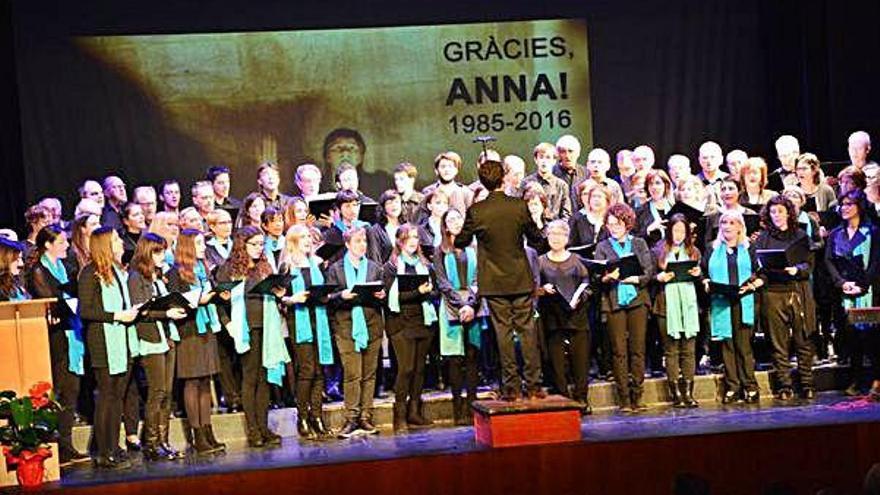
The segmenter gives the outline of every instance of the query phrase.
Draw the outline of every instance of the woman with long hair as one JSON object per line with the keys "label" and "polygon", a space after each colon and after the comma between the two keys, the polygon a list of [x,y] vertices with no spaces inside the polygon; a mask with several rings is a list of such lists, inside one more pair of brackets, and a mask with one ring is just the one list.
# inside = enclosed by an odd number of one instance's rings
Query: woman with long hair
{"label": "woman with long hair", "polygon": [[680,214],[675,214],[667,221],[665,239],[654,247],[654,258],[657,263],[657,274],[655,278],[658,285],[652,311],[657,321],[659,332],[663,341],[668,388],[674,407],[697,407],[698,403],[693,396],[694,377],[696,365],[695,358],[695,342],[700,329],[699,306],[694,281],[676,280],[675,273],[668,270],[670,262],[694,261],[698,264],[688,271],[690,277],[700,277],[702,272],[699,263],[701,258],[700,251],[694,246],[691,226],[686,217]]}
{"label": "woman with long hair", "polygon": [[[702,266],[706,291],[710,293],[710,332],[712,340],[721,342],[724,367],[724,380],[725,390],[721,401],[726,404],[740,400],[755,404],[759,399],[759,390],[754,370],[755,364],[751,343],[752,334],[756,319],[754,292],[763,285],[763,280],[757,276],[757,264],[753,248],[747,237],[742,213],[735,210],[728,210],[720,214],[718,236],[709,246],[707,255],[703,257]],[[720,291],[719,287],[736,287],[725,294]]]}
{"label": "woman with long hair", "polygon": [[[442,216],[442,241],[434,256],[434,264],[438,289],[441,295],[438,314],[439,328],[440,352],[449,361],[449,379],[453,403],[454,422],[458,425],[468,424],[470,405],[475,400],[479,378],[478,365],[483,331],[487,326],[486,314],[476,291],[476,275],[477,265],[476,250],[473,245],[463,249],[455,248],[454,239],[462,231],[464,215],[456,209],[450,209]],[[465,387],[467,395],[466,402],[460,395]]]}
{"label": "woman with long hair", "polygon": [[142,233],[147,230],[146,218],[142,209],[138,203],[130,202],[124,205],[121,210],[122,216],[121,220],[123,227],[120,232],[124,247],[123,262],[127,264],[131,259],[133,255],[138,241]]}
{"label": "woman with long hair", "polygon": [[325,280],[321,267],[323,261],[314,254],[313,238],[308,227],[297,224],[288,230],[285,237],[285,253],[280,272],[290,274],[293,278],[291,282],[291,295],[281,299],[287,307],[287,321],[295,357],[295,395],[297,410],[297,430],[301,438],[327,437],[329,432],[323,420],[323,402],[324,378],[321,366],[332,365],[334,361],[331,333],[325,299],[317,300],[309,297],[309,287],[324,284]]}
{"label": "woman with long hair", "polygon": [[595,251],[595,259],[614,262],[626,256],[635,256],[641,268],[642,275],[631,275],[622,279],[618,268],[605,272],[602,276],[603,289],[602,310],[606,317],[613,358],[613,369],[618,395],[620,411],[626,413],[648,410],[643,400],[647,323],[649,299],[646,287],[649,281],[653,279],[655,268],[648,246],[644,239],[631,235],[636,223],[635,212],[626,203],[617,203],[608,208],[604,224],[610,236],[598,244]]}
{"label": "woman with long hair", "polygon": [[798,361],[798,371],[802,397],[809,400],[816,396],[812,376],[812,367],[814,352],[812,337],[816,330],[815,304],[809,282],[814,266],[813,256],[809,249],[811,244],[804,230],[798,227],[797,211],[792,202],[783,196],[776,196],[766,204],[761,213],[764,227],[755,241],[755,250],[785,250],[789,264],[781,271],[762,267],[761,275],[766,287],[762,297],[763,311],[772,347],[773,366],[778,398],[785,401],[793,398],[789,356],[791,348],[795,351]]}
{"label": "woman with long hair", "polygon": [[229,293],[216,294],[205,259],[206,246],[203,234],[199,230],[185,229],[179,235],[175,255],[175,265],[167,274],[169,291],[194,294],[195,309],[176,323],[180,339],[177,350],[177,377],[183,381],[183,394],[188,426],[192,431],[193,447],[198,455],[202,455],[224,451],[226,446],[216,440],[211,423],[211,394],[210,385],[211,377],[218,372],[219,364],[217,341],[215,336],[222,328],[217,308],[212,302],[215,295],[228,299]]}
{"label": "woman with long hair", "polygon": [[[437,311],[433,304],[436,294],[433,281],[433,266],[421,253],[419,230],[414,224],[403,224],[396,231],[394,250],[384,267],[384,284],[387,292],[386,333],[392,343],[397,360],[397,376],[395,381],[394,430],[398,432],[405,431],[409,426],[422,427],[433,423],[425,414],[421,396],[424,380],[425,362],[436,331]],[[423,275],[428,277],[426,281],[414,289],[401,290],[398,275]]]}
{"label": "woman with long hair", "polygon": [[236,230],[240,229],[246,226],[250,226],[259,227],[262,214],[266,207],[265,200],[260,192],[252,192],[242,200],[242,204],[235,221],[235,226]]}
{"label": "woman with long hair", "polygon": [[91,261],[89,250],[89,239],[93,231],[100,227],[100,218],[95,215],[82,215],[72,222],[70,230],[70,252],[65,259],[65,263],[70,273],[76,276],[84,266],[88,265]]}
{"label": "woman with long hair", "polygon": [[138,342],[136,330],[132,324],[138,315],[138,307],[131,304],[127,283],[128,276],[122,267],[123,244],[113,227],[102,227],[95,230],[90,237],[89,248],[92,261],[81,270],[78,279],[79,311],[85,328],[87,346],[97,385],[98,396],[94,421],[94,434],[97,450],[96,466],[103,469],[126,469],[132,466],[126,455],[119,447],[120,421],[123,414],[123,403],[130,380],[131,359],[138,355]]}
{"label": "woman with long hair", "polygon": [[397,232],[402,223],[403,207],[400,195],[397,191],[390,189],[382,193],[379,199],[380,210],[377,223],[367,228],[368,239],[368,258],[377,263],[382,264],[386,263],[391,256],[394,249]]}
{"label": "woman with long hair", "polygon": [[61,288],[75,279],[75,274],[70,272],[64,262],[68,252],[69,244],[66,234],[59,225],[45,227],[37,234],[35,247],[27,261],[28,283],[28,292],[36,298],[53,298],[60,302],[51,305],[49,325],[49,338],[52,378],[57,400],[63,406],[59,418],[59,457],[62,464],[87,460],[88,456],[77,452],[72,443],[72,430],[80,386],[80,378],[83,374],[85,348],[81,321],[74,310],[62,301],[76,297],[75,289],[64,292]]}
{"label": "woman with long hair", "polygon": [[20,243],[8,239],[4,237],[0,237],[0,301],[10,301],[30,299],[23,280],[24,263],[23,254],[24,246]]}
{"label": "woman with long hair", "polygon": [[276,446],[281,445],[281,437],[268,428],[268,414],[270,398],[269,382],[280,385],[284,366],[289,360],[281,332],[281,316],[274,298],[284,296],[285,288],[274,288],[274,297],[251,293],[251,289],[272,273],[272,269],[266,258],[263,233],[258,226],[249,225],[240,229],[234,234],[232,251],[228,260],[217,271],[217,282],[243,282],[231,291],[229,320],[226,326],[235,343],[236,351],[241,355],[242,369],[242,398],[247,427],[247,439],[249,447]]}
{"label": "woman with long hair", "polygon": [[[148,389],[145,411],[143,456],[146,461],[171,460],[182,458],[182,454],[171,446],[167,440],[171,410],[171,391],[173,383],[175,362],[177,353],[175,343],[179,338],[175,323],[186,316],[185,309],[176,307],[166,310],[147,311],[136,323],[140,363],[144,370]],[[143,304],[154,298],[165,296],[169,291],[161,274],[165,259],[166,241],[154,233],[144,233],[138,240],[128,269],[128,289],[132,304]]]}

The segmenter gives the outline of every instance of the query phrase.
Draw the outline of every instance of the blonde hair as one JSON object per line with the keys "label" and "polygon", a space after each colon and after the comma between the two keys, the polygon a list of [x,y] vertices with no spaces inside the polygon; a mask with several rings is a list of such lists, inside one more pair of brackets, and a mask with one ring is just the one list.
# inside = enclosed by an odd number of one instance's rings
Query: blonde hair
{"label": "blonde hair", "polygon": [[731,219],[739,223],[741,228],[737,240],[737,245],[749,246],[749,240],[746,231],[744,219],[743,215],[739,211],[733,210],[728,210],[721,214],[718,220],[718,233],[716,238],[712,243],[713,249],[716,249],[724,243],[726,243],[721,226],[722,222],[727,219]]}

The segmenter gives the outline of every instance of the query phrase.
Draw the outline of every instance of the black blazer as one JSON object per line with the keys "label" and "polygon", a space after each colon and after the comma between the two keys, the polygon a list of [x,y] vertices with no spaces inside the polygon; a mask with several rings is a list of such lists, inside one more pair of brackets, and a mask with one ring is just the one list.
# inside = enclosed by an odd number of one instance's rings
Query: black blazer
{"label": "black blazer", "polygon": [[[31,270],[26,279],[26,291],[34,298],[60,298],[62,294],[59,288],[60,283],[39,261]],[[57,325],[50,325],[49,331],[63,330],[72,328],[69,318],[73,316],[71,312],[66,305],[59,302],[51,304],[51,310],[53,315],[62,319]],[[76,279],[75,275],[71,270],[69,266],[65,264],[65,269],[68,274],[68,280],[75,281]],[[69,295],[76,297],[77,290],[73,290],[74,293]]]}
{"label": "black blazer", "polygon": [[[102,297],[101,283],[96,273],[94,264],[90,263],[80,271],[78,279],[79,311],[85,331],[88,350],[93,368],[107,368],[108,364],[104,334],[103,323],[114,323],[114,314],[105,310],[103,306]],[[121,290],[118,280],[113,280],[117,290]],[[125,339],[129,334],[125,332]],[[124,306],[125,310],[129,306]]]}
{"label": "black blazer", "polygon": [[[154,295],[153,282],[145,277],[138,270],[130,269],[128,273],[128,288],[131,301],[133,305],[144,303],[151,299]],[[151,311],[147,313],[146,318],[142,317],[136,324],[138,338],[144,341],[155,343],[159,343],[161,339],[156,321],[164,320],[166,315],[164,311]],[[167,333],[167,326],[165,330]]]}
{"label": "black blazer", "polygon": [[594,224],[590,223],[586,215],[579,210],[573,216],[569,218],[570,233],[569,246],[577,246],[595,244],[607,238],[608,234],[606,228],[600,228],[597,234]]}
{"label": "black blazer", "polygon": [[[655,275],[656,271],[654,259],[645,240],[638,237],[632,237],[632,253],[637,257],[643,273],[639,278],[639,284],[635,286],[637,293],[636,298],[630,303],[629,307],[636,307],[642,304],[650,304],[646,288]],[[617,295],[618,283],[605,286],[602,308],[605,311],[614,311],[619,309]],[[595,259],[600,260],[615,260],[620,259],[611,245],[612,240],[610,238],[598,243],[595,252]]]}
{"label": "black blazer", "polygon": [[[352,324],[351,311],[358,298],[348,301],[341,298],[342,290],[330,295],[330,309],[329,314],[332,327],[336,334],[348,339],[352,339]],[[382,337],[384,324],[382,317],[381,306],[373,306],[364,304],[363,308],[371,341]],[[343,258],[335,263],[329,266],[325,274],[325,284],[337,284],[343,290],[347,287]],[[368,259],[366,282],[383,282],[383,267]]]}
{"label": "black blazer", "polygon": [[527,294],[533,292],[534,284],[529,262],[524,247],[524,237],[534,244],[544,243],[542,234],[530,216],[526,202],[522,199],[509,197],[501,191],[491,191],[486,199],[473,204],[468,210],[462,231],[455,239],[455,247],[462,249],[470,245],[475,236],[477,241],[478,287],[481,295],[486,296]]}
{"label": "black blazer", "polygon": [[389,238],[384,225],[377,223],[370,226],[367,232],[367,243],[368,241],[367,257],[376,263],[383,264],[388,260],[392,253],[394,244],[393,240]]}

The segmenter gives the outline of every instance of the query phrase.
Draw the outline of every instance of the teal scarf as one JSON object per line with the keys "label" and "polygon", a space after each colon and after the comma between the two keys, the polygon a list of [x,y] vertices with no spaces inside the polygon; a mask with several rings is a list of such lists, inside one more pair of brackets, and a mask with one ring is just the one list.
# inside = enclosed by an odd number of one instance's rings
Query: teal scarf
{"label": "teal scarf", "polygon": [[[422,263],[419,257],[411,257],[402,253],[398,256],[397,265],[397,274],[406,274],[406,265],[414,266],[417,274],[422,275],[428,275],[430,270]],[[430,326],[438,320],[437,313],[433,305],[430,301],[426,300],[422,302],[423,321],[425,326]],[[398,281],[396,277],[390,289],[388,300],[389,309],[395,313],[400,313],[400,307]]]}
{"label": "teal scarf", "polygon": [[[114,322],[110,323],[103,323],[103,330],[109,371],[109,375],[117,375],[127,372],[129,355],[135,357],[139,355],[137,334],[134,326],[128,326],[122,323]],[[114,265],[113,270],[116,278],[108,285],[100,283],[103,310],[112,313],[124,310],[131,307],[130,297],[127,286],[127,274]]]}
{"label": "teal scarf", "polygon": [[[74,315],[67,319],[72,328],[64,330],[68,345],[68,371],[80,376],[84,375],[84,365],[85,345],[83,337],[83,330],[81,320],[78,315]],[[58,258],[53,264],[50,260],[48,256],[45,254],[40,257],[40,262],[59,283],[61,285],[69,283],[69,277],[62,261]],[[62,293],[62,299],[71,299],[70,294]]]}
{"label": "teal scarf", "polygon": [[341,218],[333,223],[342,233],[346,233],[349,229],[358,228],[365,228],[369,226],[369,223],[356,219],[353,221],[351,227],[347,226]]}
{"label": "teal scarf", "polygon": [[[684,338],[688,339],[696,337],[699,329],[699,309],[694,282],[676,282],[674,278],[670,283],[665,284],[664,291],[666,306],[667,335],[674,339]],[[667,254],[666,261],[685,261],[689,259],[682,247],[675,247]]]}
{"label": "teal scarf", "polygon": [[9,298],[10,301],[24,301],[30,299],[29,295],[22,287],[18,286],[14,286],[13,291]]}
{"label": "teal scarf", "polygon": [[[732,338],[731,305],[731,300],[724,296],[713,294],[711,298],[711,336],[713,340],[723,340]],[[719,283],[732,285],[729,277],[727,259],[727,247],[726,243],[722,243],[714,249],[709,260],[709,280]],[[752,276],[752,268],[748,248],[744,245],[737,245],[737,261],[738,280],[734,283],[741,286]],[[743,324],[754,325],[754,294],[750,294],[740,297],[741,309]]]}
{"label": "teal scarf", "polygon": [[[313,307],[317,332],[319,363],[323,365],[333,364],[332,344],[326,306],[321,305]],[[295,342],[298,344],[315,342],[311,321],[310,308],[304,304],[295,304],[294,308],[295,322]],[[311,282],[312,285],[319,285],[324,283],[324,277],[314,257],[308,258]],[[291,283],[292,293],[296,294],[306,290],[305,281],[300,271],[294,268],[292,271],[294,276]]]}
{"label": "teal scarf", "polygon": [[[156,323],[160,337],[160,343],[154,343],[143,340],[139,340],[139,351],[142,356],[168,353],[170,347],[167,342],[165,323],[158,321]],[[158,279],[153,282],[154,296],[164,296],[168,294],[167,288],[161,279]],[[169,337],[176,342],[180,340],[179,334],[175,323],[169,321],[167,324],[168,328],[167,332]]]}
{"label": "teal scarf", "polygon": [[246,304],[245,283],[241,283],[231,290],[230,304],[231,308],[230,320],[227,326],[227,330],[235,345],[235,349],[238,354],[244,354],[250,350],[250,331],[246,314]]}
{"label": "teal scarf", "polygon": [[229,257],[231,248],[231,242],[227,240],[226,246],[217,239],[217,238],[213,237],[207,241],[206,240],[206,245],[213,246],[222,259],[226,260]]}
{"label": "teal scarf", "polygon": [[[635,286],[631,284],[625,284],[618,282],[616,288],[617,292],[618,306],[622,308],[627,306],[637,297],[637,290]],[[611,245],[618,258],[621,258],[632,253],[632,241],[633,237],[631,235],[627,235],[622,246],[616,239],[608,239]]]}
{"label": "teal scarf", "polygon": [[[196,311],[196,323],[198,334],[202,335],[206,333],[209,327],[214,334],[220,332],[222,328],[215,303],[204,305],[198,304]],[[190,290],[198,290],[202,293],[210,292],[212,286],[205,266],[203,260],[197,260],[194,269],[194,274],[196,279],[195,284],[190,285]]]}
{"label": "teal scarf", "polygon": [[167,272],[173,267],[175,263],[174,252],[174,246],[170,246],[165,252],[165,264],[162,269],[163,273]]}
{"label": "teal scarf", "polygon": [[280,386],[282,385],[282,380],[286,372],[286,363],[290,363],[290,357],[287,350],[282,332],[283,320],[277,304],[276,296],[263,296],[263,323],[262,362],[267,371],[268,382]]}
{"label": "teal scarf", "polygon": [[[440,348],[442,356],[462,356],[465,352],[463,335],[464,327],[457,319],[451,320],[447,310],[448,302],[446,298],[441,297],[439,320],[440,328]],[[463,290],[476,284],[476,254],[473,247],[466,247],[465,252],[467,261],[466,270],[466,283],[462,284],[460,280],[456,255],[451,252],[444,254],[444,268],[451,287],[455,290]],[[475,318],[475,320],[467,324],[467,339],[468,343],[479,349],[481,345],[481,332],[486,326],[486,318]]]}
{"label": "teal scarf", "polygon": [[[852,256],[855,257],[861,255],[862,257],[864,268],[867,269],[870,262],[871,242],[871,233],[869,227],[865,226],[859,226],[858,233],[862,235],[863,239],[852,251]],[[872,287],[869,285],[863,294],[855,298],[843,297],[843,304],[845,309],[871,307],[872,305]],[[845,236],[847,233],[844,226],[844,230],[841,234]]]}
{"label": "teal scarf", "polygon": [[[355,351],[360,352],[368,347],[369,335],[363,307],[360,305],[355,305],[352,309],[351,313],[352,321],[352,335],[355,345]],[[350,258],[348,250],[344,255],[344,267],[347,289],[352,289],[357,283],[364,283],[367,281],[368,263],[366,257],[361,257],[357,269],[353,264]]]}

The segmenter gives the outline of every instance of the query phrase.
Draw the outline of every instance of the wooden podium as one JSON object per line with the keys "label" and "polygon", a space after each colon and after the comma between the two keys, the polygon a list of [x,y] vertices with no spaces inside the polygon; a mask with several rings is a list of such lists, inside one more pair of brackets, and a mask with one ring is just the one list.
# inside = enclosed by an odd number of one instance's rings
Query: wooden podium
{"label": "wooden podium", "polygon": [[556,395],[552,395],[542,400],[508,402],[497,400],[483,400],[473,402],[475,439],[477,443],[492,447],[503,447],[579,441],[581,439],[580,404],[564,397]]}
{"label": "wooden podium", "polygon": [[[0,302],[0,360],[0,390],[15,390],[19,396],[28,394],[29,389],[36,383],[42,381],[52,384],[52,374],[47,321],[46,316],[50,305],[56,302],[55,298],[35,300]],[[54,481],[60,479],[57,443],[52,445],[53,456],[45,461],[46,481]],[[0,486],[17,485],[15,469],[7,470],[5,460],[0,459]]]}

